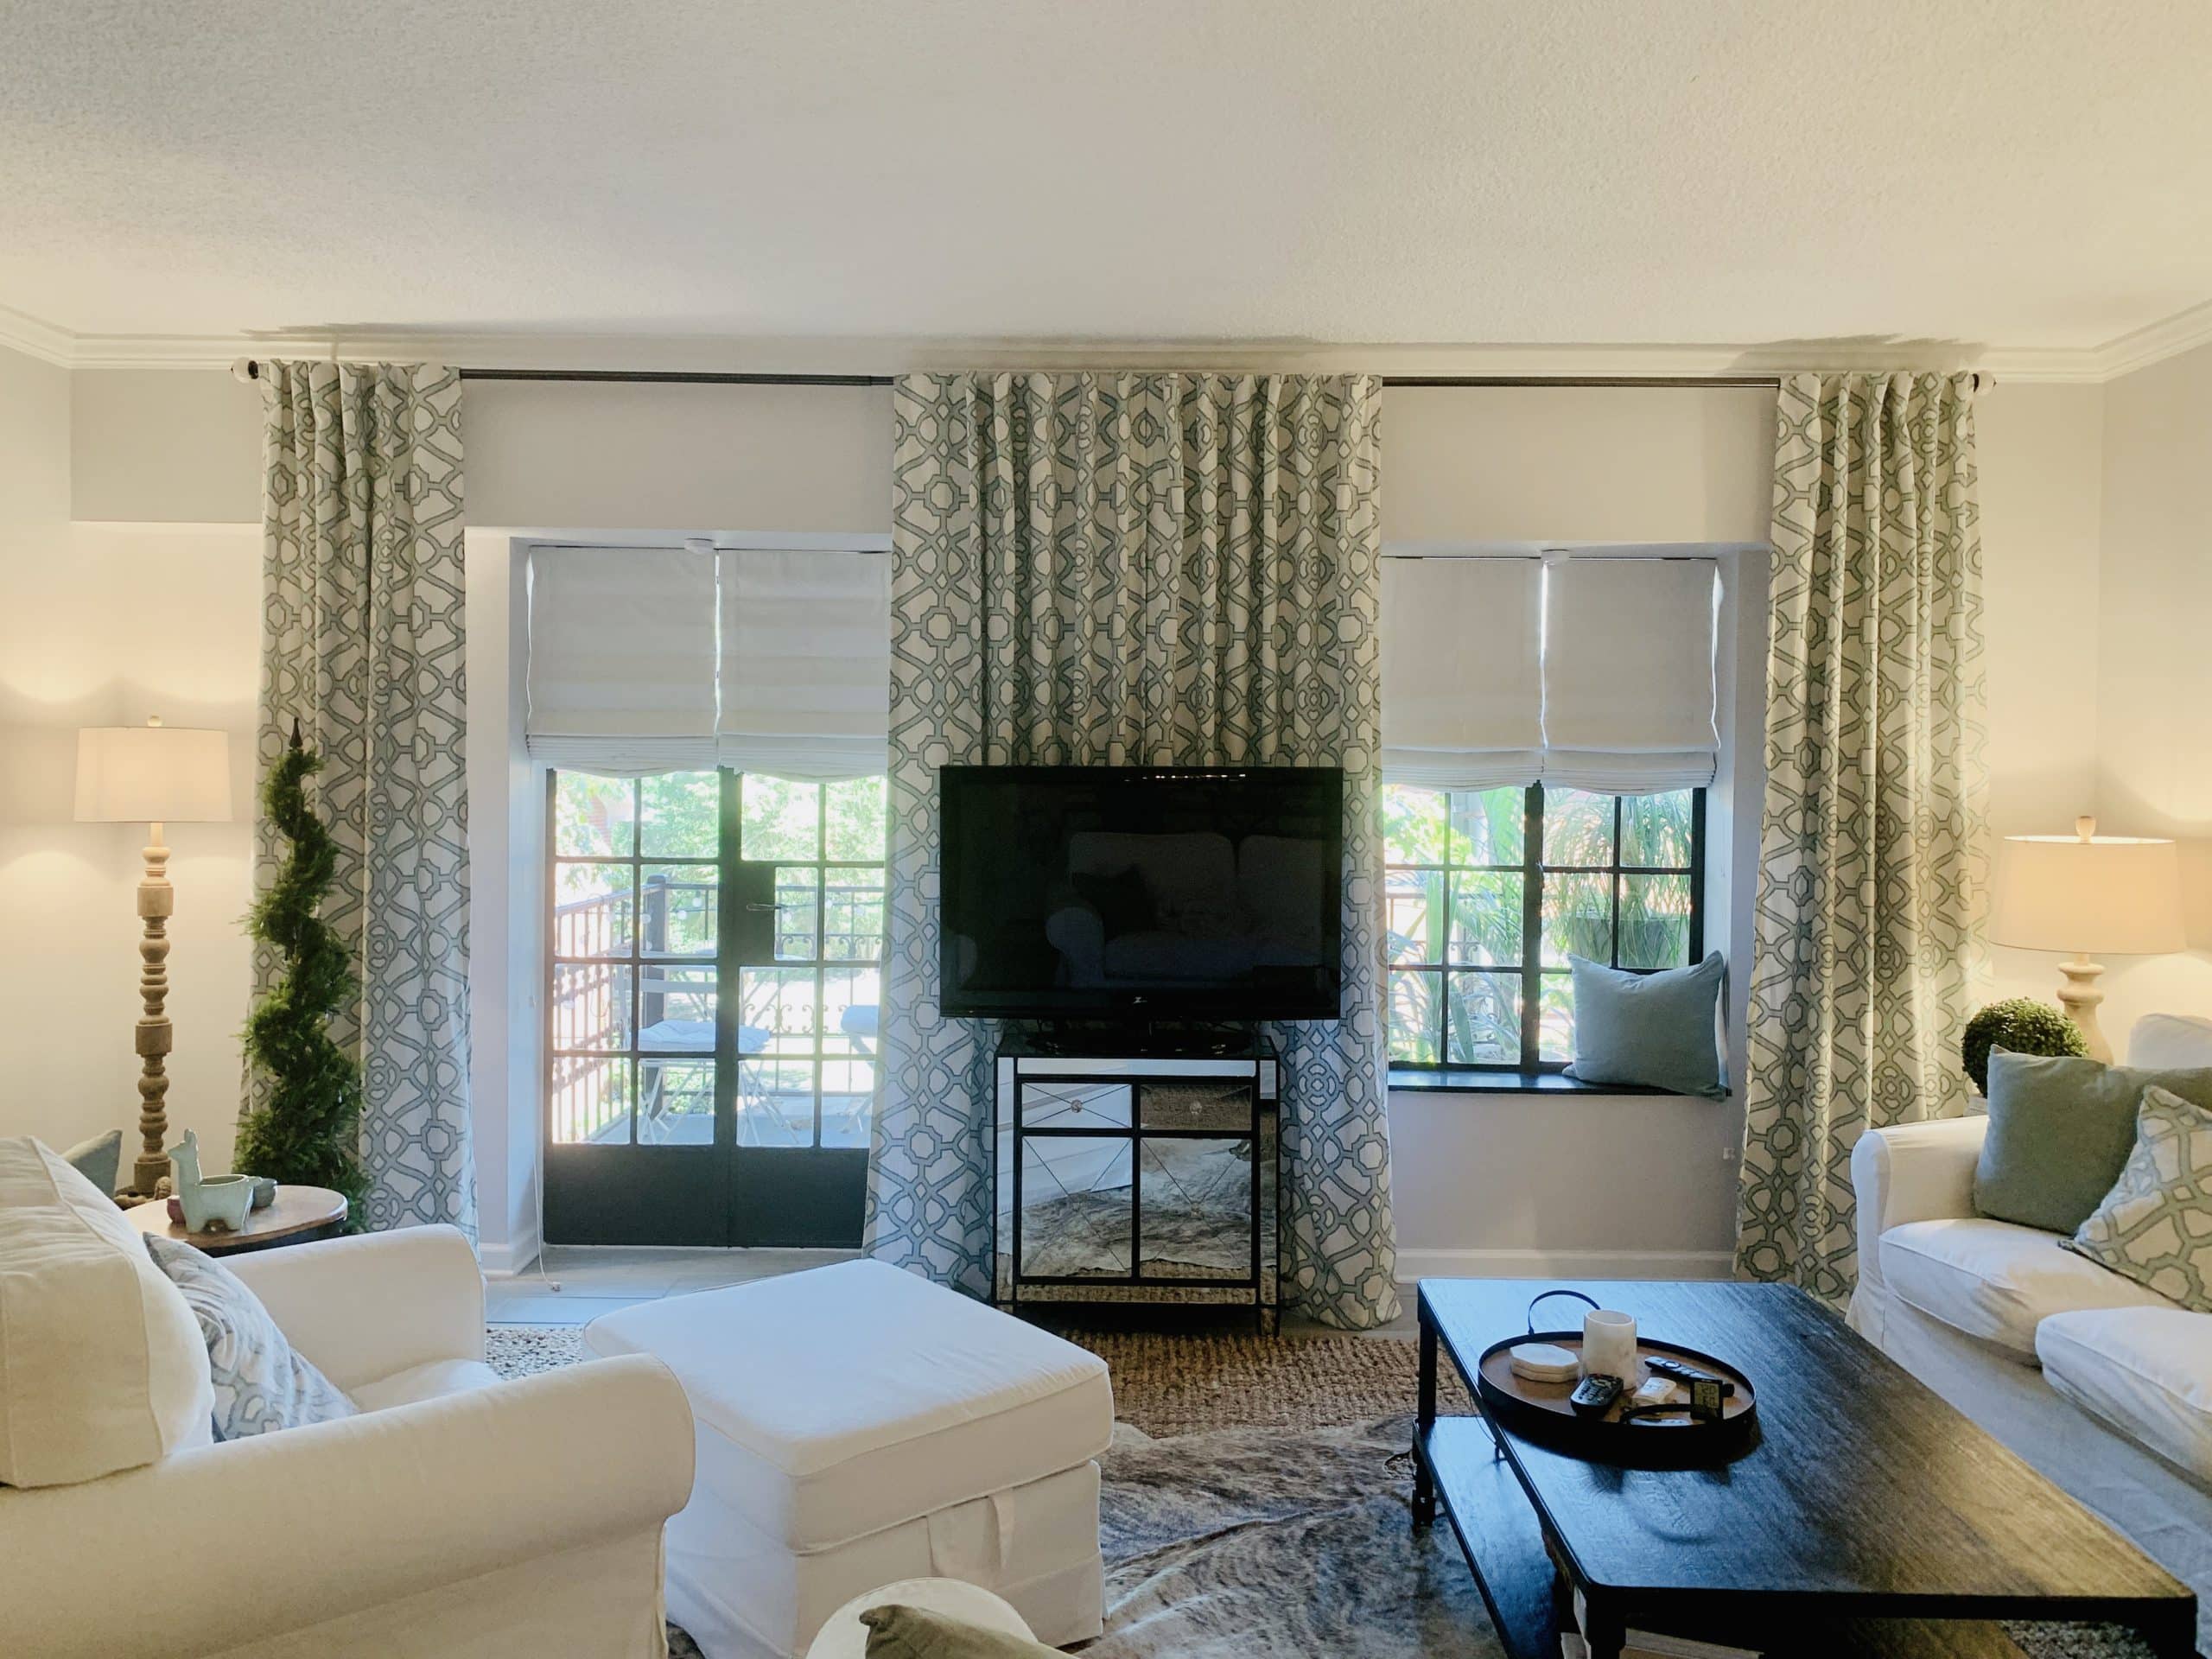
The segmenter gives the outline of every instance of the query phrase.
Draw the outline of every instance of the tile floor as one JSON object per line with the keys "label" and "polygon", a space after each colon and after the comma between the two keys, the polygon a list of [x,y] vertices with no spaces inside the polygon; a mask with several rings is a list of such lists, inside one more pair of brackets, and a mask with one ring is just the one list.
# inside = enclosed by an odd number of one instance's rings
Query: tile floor
{"label": "tile floor", "polygon": [[[858,1252],[811,1249],[747,1249],[556,1246],[545,1250],[543,1279],[536,1265],[518,1276],[489,1280],[486,1288],[487,1319],[492,1324],[582,1325],[606,1312],[649,1300],[700,1291],[853,1259]],[[1375,1333],[1405,1338],[1416,1333],[1410,1287],[1402,1292],[1407,1309],[1401,1319]],[[1284,1335],[1329,1334],[1329,1329],[1293,1315],[1283,1321]],[[546,1277],[561,1286],[557,1292],[548,1287]]]}
{"label": "tile floor", "polygon": [[858,1252],[810,1249],[751,1249],[553,1246],[544,1251],[542,1277],[537,1265],[516,1276],[490,1279],[486,1287],[486,1318],[493,1324],[581,1325],[601,1314],[643,1301],[709,1289],[852,1259]]}

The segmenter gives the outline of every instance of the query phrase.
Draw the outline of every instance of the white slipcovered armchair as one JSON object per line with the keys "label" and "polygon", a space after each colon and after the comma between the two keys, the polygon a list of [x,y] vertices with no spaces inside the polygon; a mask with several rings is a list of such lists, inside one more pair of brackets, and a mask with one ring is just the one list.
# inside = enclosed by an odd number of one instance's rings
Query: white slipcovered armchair
{"label": "white slipcovered armchair", "polygon": [[48,1167],[54,1199],[41,1206],[36,1165],[0,1141],[0,1290],[10,1312],[57,1319],[58,1295],[40,1302],[34,1277],[55,1251],[39,1234],[61,1226],[73,1300],[133,1276],[149,1338],[137,1354],[44,1332],[10,1331],[1,1341],[41,1344],[0,1354],[0,1384],[50,1408],[67,1387],[65,1363],[88,1381],[100,1365],[154,1367],[152,1428],[131,1423],[153,1459],[85,1480],[36,1471],[37,1450],[0,1434],[19,1484],[0,1486],[0,1654],[109,1659],[143,1655],[270,1659],[516,1655],[656,1659],[662,1655],[662,1532],[691,1489],[695,1435],[683,1391],[668,1370],[647,1357],[607,1360],[503,1382],[486,1366],[482,1283],[469,1243],[454,1229],[423,1228],[313,1244],[230,1259],[296,1345],[363,1408],[352,1418],[214,1445],[192,1415],[205,1409],[206,1380],[178,1370],[172,1313],[157,1303],[167,1281],[92,1256],[113,1241],[108,1219],[79,1209]]}

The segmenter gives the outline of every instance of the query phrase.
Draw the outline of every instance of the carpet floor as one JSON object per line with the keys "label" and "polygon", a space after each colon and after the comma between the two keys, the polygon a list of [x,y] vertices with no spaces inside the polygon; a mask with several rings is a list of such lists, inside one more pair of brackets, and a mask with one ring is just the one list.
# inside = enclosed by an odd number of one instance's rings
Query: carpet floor
{"label": "carpet floor", "polygon": [[[1408,1445],[1415,1373],[1414,1344],[1393,1338],[1068,1332],[1112,1367],[1118,1428],[1102,1465],[1101,1545],[1105,1561],[1105,1634],[1080,1649],[1087,1659],[1494,1659],[1503,1653],[1448,1527],[1412,1533]],[[2015,1625],[2010,1630],[2029,1659],[2148,1659],[2148,1650],[2128,1631],[2100,1626]],[[575,1327],[502,1325],[487,1332],[491,1363],[506,1376],[576,1363],[586,1356]],[[672,1625],[670,1649],[676,1659],[696,1659],[698,1649]],[[1440,1402],[1446,1412],[1470,1408],[1454,1384]]]}

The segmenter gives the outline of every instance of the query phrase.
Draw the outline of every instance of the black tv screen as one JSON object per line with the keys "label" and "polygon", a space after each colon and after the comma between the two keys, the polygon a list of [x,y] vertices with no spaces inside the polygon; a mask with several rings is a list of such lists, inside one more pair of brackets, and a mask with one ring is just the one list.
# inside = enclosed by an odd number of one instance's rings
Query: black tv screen
{"label": "black tv screen", "polygon": [[940,1007],[948,1016],[1159,1020],[1334,1019],[1339,1016],[1344,779],[1340,768],[945,767],[940,772],[942,846]]}

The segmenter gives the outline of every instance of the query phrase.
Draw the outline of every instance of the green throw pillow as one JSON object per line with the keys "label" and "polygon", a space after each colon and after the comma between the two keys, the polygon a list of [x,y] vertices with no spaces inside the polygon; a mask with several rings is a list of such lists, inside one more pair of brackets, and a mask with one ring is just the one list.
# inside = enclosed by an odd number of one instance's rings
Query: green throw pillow
{"label": "green throw pillow", "polygon": [[2120,1178],[2101,1205],[2062,1246],[2199,1313],[2212,1313],[2212,1110],[2156,1085],[2145,1089],[2138,1116],[2135,1141]]}
{"label": "green throw pillow", "polygon": [[1646,1085],[1684,1095],[1724,1099],[1727,1092],[1718,1048],[1715,1009],[1725,978],[1725,959],[1716,951],[1692,967],[1648,973],[1630,973],[1570,955],[1573,986],[1575,1055],[1567,1074],[1587,1083]]}
{"label": "green throw pillow", "polygon": [[1057,1659],[1057,1651],[1028,1638],[992,1630],[942,1614],[897,1603],[863,1611],[859,1616],[870,1632],[865,1650],[866,1659]]}
{"label": "green throw pillow", "polygon": [[1981,1216],[2070,1235],[2093,1213],[2117,1182],[2135,1144],[2137,1111],[2146,1089],[2154,1085],[2212,1109],[2212,1067],[2157,1072],[2107,1065],[2085,1058],[2029,1056],[1997,1050],[1989,1057],[1988,1128],[1980,1154],[1974,1187],[1974,1207]]}
{"label": "green throw pillow", "polygon": [[93,1184],[104,1195],[113,1196],[118,1187],[122,1143],[121,1130],[112,1129],[75,1146],[62,1154],[65,1160]]}

